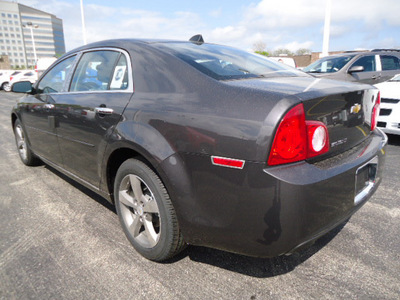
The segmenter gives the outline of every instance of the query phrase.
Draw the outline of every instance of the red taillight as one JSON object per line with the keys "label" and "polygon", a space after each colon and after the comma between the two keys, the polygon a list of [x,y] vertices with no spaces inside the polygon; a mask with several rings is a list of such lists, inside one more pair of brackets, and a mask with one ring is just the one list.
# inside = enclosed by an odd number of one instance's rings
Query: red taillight
{"label": "red taillight", "polygon": [[379,90],[375,104],[372,111],[371,122],[371,131],[372,131],[376,128],[379,114],[380,110],[381,97],[380,96],[380,92]]}
{"label": "red taillight", "polygon": [[12,81],[13,77],[14,76],[10,76],[10,81]]}
{"label": "red taillight", "polygon": [[276,133],[268,161],[268,165],[276,165],[290,163],[303,160],[325,153],[329,150],[329,140],[327,128],[324,123],[316,121],[306,121],[303,104],[299,104],[293,108],[285,115],[280,124]]}

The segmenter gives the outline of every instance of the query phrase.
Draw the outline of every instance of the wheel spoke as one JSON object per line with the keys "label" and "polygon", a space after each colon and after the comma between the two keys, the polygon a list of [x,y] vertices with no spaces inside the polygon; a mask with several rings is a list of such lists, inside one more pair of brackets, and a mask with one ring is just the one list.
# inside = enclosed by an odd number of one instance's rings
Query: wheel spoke
{"label": "wheel spoke", "polygon": [[134,200],[133,197],[129,195],[127,190],[121,190],[119,193],[119,201],[126,206],[135,208],[137,206],[134,204]]}
{"label": "wheel spoke", "polygon": [[150,245],[150,247],[156,246],[158,234],[155,231],[152,221],[151,221],[144,219],[143,222],[143,224],[145,228],[145,233],[148,241]]}
{"label": "wheel spoke", "polygon": [[159,213],[158,207],[156,202],[152,197],[151,200],[146,202],[144,205],[143,210],[144,212],[149,213]]}
{"label": "wheel spoke", "polygon": [[142,201],[143,195],[142,187],[141,186],[141,182],[137,177],[133,175],[129,175],[129,178],[130,184],[132,188],[134,196],[137,202],[138,201]]}
{"label": "wheel spoke", "polygon": [[23,142],[24,140],[23,133],[20,127],[18,126],[16,129],[17,137],[18,135],[18,140],[22,141]]}
{"label": "wheel spoke", "polygon": [[140,221],[140,217],[134,214],[132,214],[132,222],[129,226],[129,230],[134,238],[136,238],[139,234],[140,230],[142,226],[142,223]]}

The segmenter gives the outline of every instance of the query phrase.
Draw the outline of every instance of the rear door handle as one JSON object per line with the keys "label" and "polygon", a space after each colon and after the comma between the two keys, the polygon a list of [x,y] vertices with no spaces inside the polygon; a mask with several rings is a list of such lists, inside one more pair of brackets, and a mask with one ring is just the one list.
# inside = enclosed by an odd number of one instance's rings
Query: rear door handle
{"label": "rear door handle", "polygon": [[112,108],[100,107],[96,107],[95,110],[96,113],[101,114],[108,115],[106,114],[111,114],[113,113],[113,109]]}
{"label": "rear door handle", "polygon": [[378,79],[381,78],[381,75],[374,75],[370,78],[374,79]]}

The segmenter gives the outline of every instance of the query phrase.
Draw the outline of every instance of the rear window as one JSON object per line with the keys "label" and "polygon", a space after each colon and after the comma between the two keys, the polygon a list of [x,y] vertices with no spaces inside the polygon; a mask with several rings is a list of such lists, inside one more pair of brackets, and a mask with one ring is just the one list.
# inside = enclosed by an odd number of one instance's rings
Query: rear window
{"label": "rear window", "polygon": [[268,59],[260,55],[254,54],[237,49],[225,46],[210,44],[180,43],[161,43],[153,45],[159,48],[170,53],[184,61],[203,73],[217,80],[227,80],[262,77],[305,76],[303,73],[285,65]]}
{"label": "rear window", "polygon": [[400,65],[398,57],[392,56],[381,55],[381,59],[382,69],[383,71],[388,70],[398,70],[400,69]]}

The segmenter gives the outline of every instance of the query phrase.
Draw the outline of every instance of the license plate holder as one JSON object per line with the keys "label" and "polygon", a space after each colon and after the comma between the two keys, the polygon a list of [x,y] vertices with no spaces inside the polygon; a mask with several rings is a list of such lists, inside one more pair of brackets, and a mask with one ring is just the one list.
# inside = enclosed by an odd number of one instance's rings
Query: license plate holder
{"label": "license plate holder", "polygon": [[362,201],[368,194],[372,189],[376,182],[378,166],[378,157],[375,157],[368,162],[357,169],[355,179],[355,193],[354,204],[356,205]]}

